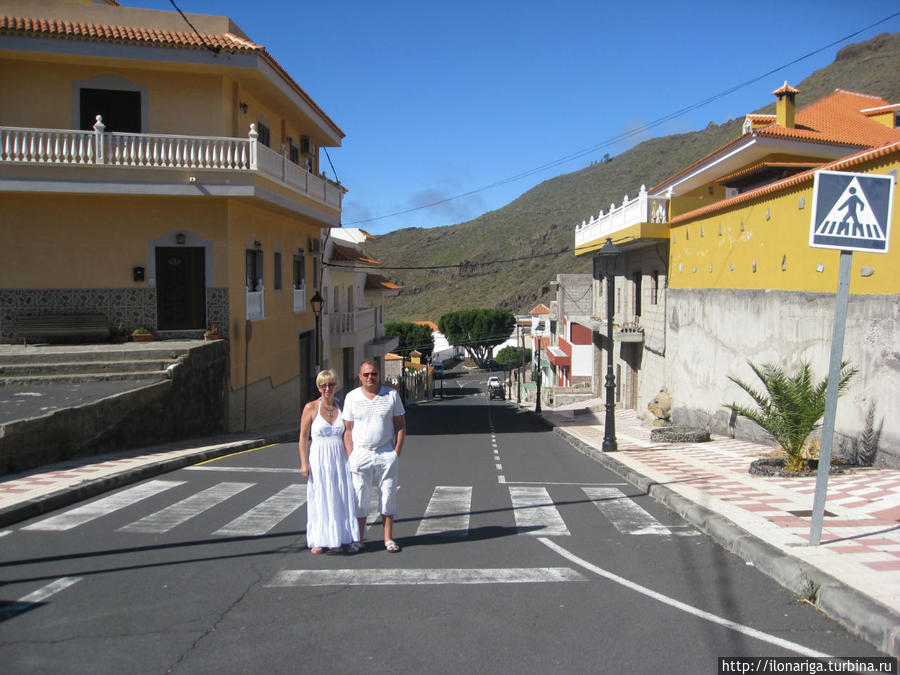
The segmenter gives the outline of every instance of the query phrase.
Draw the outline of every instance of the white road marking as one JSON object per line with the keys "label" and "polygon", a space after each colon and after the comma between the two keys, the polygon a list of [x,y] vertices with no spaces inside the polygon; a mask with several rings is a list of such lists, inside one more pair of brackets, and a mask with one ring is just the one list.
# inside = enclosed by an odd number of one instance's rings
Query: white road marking
{"label": "white road marking", "polygon": [[288,516],[302,506],[307,501],[307,484],[292,484],[273,495],[212,534],[223,536],[258,536],[266,534]]}
{"label": "white road marking", "polygon": [[509,487],[510,496],[513,506],[516,524],[520,534],[526,534],[540,536],[568,536],[570,533],[546,489],[542,487]]}
{"label": "white road marking", "polygon": [[589,571],[657,601],[692,615],[751,637],[789,650],[800,655],[818,658],[833,658],[831,655],[814,650],[793,642],[771,635],[702,610],[637,584],[582,559],[550,540],[540,537],[539,541],[571,562]]}
{"label": "white road marking", "polygon": [[223,482],[195,494],[183,500],[121,528],[118,530],[125,532],[156,533],[166,532],[246,489],[252,486],[252,483],[241,483]]}
{"label": "white road marking", "polygon": [[271,473],[300,473],[300,468],[252,467],[234,467],[215,465],[195,465],[186,467],[182,470],[195,471],[207,471],[230,472]]}
{"label": "white road marking", "polygon": [[[631,535],[654,535],[671,536],[675,534],[671,529],[659,523],[656,519],[617,488],[601,487],[582,487],[583,491],[620,533]],[[685,531],[676,533],[682,536],[696,534],[696,532]]]}
{"label": "white road marking", "polygon": [[538,583],[580,581],[586,580],[583,575],[567,567],[546,568],[458,569],[400,569],[286,570],[276,574],[265,587],[399,585],[474,584],[521,583]]}
{"label": "white road marking", "polygon": [[11,530],[3,530],[5,531],[0,531],[0,537],[5,536],[11,533],[13,531]]}
{"label": "white road marking", "polygon": [[470,513],[473,487],[436,486],[434,490],[423,517],[416,532],[416,536],[434,535],[445,535],[468,536]]}
{"label": "white road marking", "polygon": [[183,485],[186,481],[174,481],[152,480],[94,501],[84,505],[26,526],[22,530],[51,531],[63,531],[68,530],[96,519],[177,486]]}
{"label": "white road marking", "polygon": [[81,577],[62,577],[24,596],[17,601],[0,608],[0,619],[5,619],[29,609],[35,604],[40,603],[59,592],[81,580]]}

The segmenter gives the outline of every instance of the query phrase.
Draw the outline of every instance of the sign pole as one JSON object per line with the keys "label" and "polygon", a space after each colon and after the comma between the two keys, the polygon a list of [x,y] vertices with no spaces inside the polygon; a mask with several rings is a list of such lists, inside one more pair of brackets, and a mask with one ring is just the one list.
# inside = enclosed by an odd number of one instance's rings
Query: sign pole
{"label": "sign pole", "polygon": [[820,544],[824,516],[827,487],[833,444],[836,411],[841,372],[842,356],[847,314],[852,256],[852,251],[842,250],[840,256],[840,265],[829,370],[826,393],[826,401],[822,432],[820,452],[809,539],[809,545],[816,546]]}

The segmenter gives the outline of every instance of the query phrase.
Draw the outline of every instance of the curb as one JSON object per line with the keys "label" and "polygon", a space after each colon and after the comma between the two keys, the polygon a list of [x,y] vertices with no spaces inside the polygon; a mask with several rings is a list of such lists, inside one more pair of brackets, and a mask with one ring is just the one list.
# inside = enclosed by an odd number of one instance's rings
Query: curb
{"label": "curb", "polygon": [[191,453],[172,458],[149,462],[142,466],[133,467],[105,477],[87,480],[73,486],[63,488],[51,493],[0,509],[0,527],[4,527],[124,486],[151,477],[179,469],[199,462],[217,458],[231,453],[254,449],[272,443],[287,442],[296,438],[296,431],[285,431],[258,438],[227,442],[208,446]]}
{"label": "curb", "polygon": [[830,575],[754,536],[726,517],[694,502],[624,465],[561,427],[553,426],[553,430],[577,450],[596,461],[695,526],[728,551],[753,564],[757,569],[800,597],[810,602],[830,617],[838,621],[850,631],[891,656],[900,656],[900,614],[850,587]]}

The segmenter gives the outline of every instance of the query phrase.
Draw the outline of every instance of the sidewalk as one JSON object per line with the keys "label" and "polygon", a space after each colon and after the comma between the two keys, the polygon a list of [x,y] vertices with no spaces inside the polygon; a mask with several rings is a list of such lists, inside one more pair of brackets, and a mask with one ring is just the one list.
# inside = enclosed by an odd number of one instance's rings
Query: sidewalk
{"label": "sidewalk", "polygon": [[722,545],[800,596],[812,600],[821,610],[889,655],[900,656],[900,470],[857,468],[829,477],[825,517],[820,546],[808,545],[816,477],[780,478],[752,476],[748,471],[750,462],[771,452],[771,447],[717,436],[704,443],[651,443],[650,429],[642,426],[634,411],[616,411],[617,453],[601,453],[604,432],[603,413],[586,413],[583,402],[578,410],[543,410],[541,416],[574,446],[676,512]]}
{"label": "sidewalk", "polygon": [[[601,453],[603,434],[602,414],[577,414],[574,409],[543,410],[542,417],[568,442],[676,512],[722,545],[799,595],[813,600],[820,609],[883,651],[900,657],[900,471],[862,467],[830,478],[821,546],[809,547],[808,542],[815,477],[792,479],[755,477],[748,473],[749,462],[771,451],[766,446],[715,436],[708,443],[654,444],[632,410],[616,412],[617,453]],[[204,460],[269,444],[295,440],[296,427],[277,428],[177,443],[67,462],[0,478],[0,528],[139,480]]]}

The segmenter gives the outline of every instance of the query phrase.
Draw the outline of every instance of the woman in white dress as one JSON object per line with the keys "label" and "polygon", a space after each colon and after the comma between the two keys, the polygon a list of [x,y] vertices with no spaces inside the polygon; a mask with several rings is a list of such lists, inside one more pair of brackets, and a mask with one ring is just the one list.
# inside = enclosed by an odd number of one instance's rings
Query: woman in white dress
{"label": "woman in white dress", "polygon": [[337,378],[333,371],[323,369],[315,380],[322,397],[309,403],[304,407],[301,418],[299,445],[301,473],[307,480],[307,544],[313,554],[342,552],[345,545],[352,554],[360,549],[358,524],[355,514],[355,497],[345,447],[343,442],[344,424],[335,400]]}

